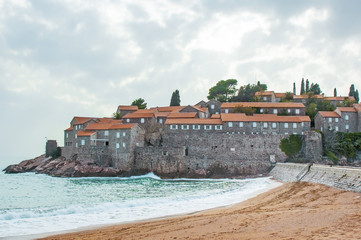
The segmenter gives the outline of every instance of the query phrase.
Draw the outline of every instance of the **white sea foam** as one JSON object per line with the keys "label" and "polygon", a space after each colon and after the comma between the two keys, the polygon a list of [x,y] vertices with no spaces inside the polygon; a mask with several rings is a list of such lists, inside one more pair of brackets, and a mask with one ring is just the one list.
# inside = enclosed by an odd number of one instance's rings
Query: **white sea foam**
{"label": "white sea foam", "polygon": [[[210,181],[212,189],[204,189],[200,188],[198,192],[191,187],[179,193],[177,192],[162,196],[158,196],[152,193],[139,198],[133,197],[110,202],[106,200],[90,204],[71,204],[64,206],[40,207],[26,209],[22,208],[5,210],[3,209],[0,215],[0,237],[27,235],[68,230],[95,225],[110,224],[126,222],[187,213],[234,204],[248,199],[268,190],[280,185],[281,184],[268,178],[263,178],[240,180],[229,180],[225,179],[219,180],[180,179],[168,180],[162,180],[157,176],[152,173],[142,176],[126,178],[122,178],[122,180],[140,179],[150,178],[160,182],[155,184],[176,184],[178,181],[178,188],[184,187],[179,182],[184,182],[187,187],[187,182],[196,181],[203,181],[200,186],[204,185],[206,181]],[[234,182],[237,184],[224,186],[220,184]],[[87,181],[87,179],[79,179],[74,181]],[[98,181],[105,181],[102,177]],[[147,181],[141,184],[149,184]],[[219,184],[219,189],[215,184]]]}

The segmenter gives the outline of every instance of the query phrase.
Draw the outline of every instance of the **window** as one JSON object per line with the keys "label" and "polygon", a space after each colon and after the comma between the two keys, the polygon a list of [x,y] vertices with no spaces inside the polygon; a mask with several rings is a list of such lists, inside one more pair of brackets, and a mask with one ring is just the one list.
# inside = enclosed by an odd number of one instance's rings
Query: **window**
{"label": "window", "polygon": [[298,114],[300,114],[300,109],[296,109],[295,113]]}
{"label": "window", "polygon": [[181,129],[184,130],[188,130],[189,129],[189,125],[181,125]]}
{"label": "window", "polygon": [[335,118],[335,119],[336,124],[339,120],[338,118]]}
{"label": "window", "polygon": [[253,126],[254,128],[257,127],[257,123],[255,122],[253,122]]}
{"label": "window", "polygon": [[287,113],[291,113],[291,110],[289,109],[287,109]]}
{"label": "window", "polygon": [[109,131],[107,129],[105,132],[104,130],[104,135],[107,136],[109,136]]}
{"label": "window", "polygon": [[243,127],[243,122],[239,122],[239,127]]}
{"label": "window", "polygon": [[66,132],[66,138],[70,137],[69,136],[68,132],[67,134]]}
{"label": "window", "polygon": [[129,117],[128,119],[127,117],[126,122],[129,123],[130,121]]}
{"label": "window", "polygon": [[346,130],[348,130],[349,129],[349,125],[347,123],[345,126]]}
{"label": "window", "polygon": [[78,130],[78,125],[76,125],[75,128],[75,130]]}
{"label": "window", "polygon": [[228,122],[228,127],[233,127],[233,122]]}
{"label": "window", "polygon": [[293,128],[297,128],[297,123],[293,123]]}
{"label": "window", "polygon": [[332,122],[332,118],[328,118],[328,122],[331,123]]}
{"label": "window", "polygon": [[123,148],[127,147],[126,146],[126,143],[122,143]]}
{"label": "window", "polygon": [[81,141],[81,145],[84,146],[85,144],[85,140],[83,138]]}
{"label": "window", "polygon": [[76,148],[78,148],[78,143],[76,141]]}
{"label": "window", "polygon": [[77,134],[75,134],[75,138],[77,138]]}
{"label": "window", "polygon": [[126,132],[122,132],[124,133],[121,135],[126,136]]}
{"label": "window", "polygon": [[339,130],[338,126],[335,126],[335,131],[338,131]]}
{"label": "window", "polygon": [[162,124],[163,123],[163,119],[159,119],[159,123]]}
{"label": "window", "polygon": [[261,107],[260,112],[261,113],[263,113],[263,109]]}
{"label": "window", "polygon": [[347,115],[345,115],[345,120],[349,120],[349,116]]}
{"label": "window", "polygon": [[193,125],[193,130],[200,130],[200,125]]}
{"label": "window", "polygon": [[211,130],[212,128],[212,126],[210,125],[204,125],[204,129],[207,130]]}
{"label": "window", "polygon": [[275,114],[279,113],[278,112],[277,109],[274,109],[273,112]]}
{"label": "window", "polygon": [[284,128],[288,128],[288,123],[284,123]]}
{"label": "window", "polygon": [[120,146],[119,143],[116,143],[116,147],[118,150]]}
{"label": "window", "polygon": [[143,118],[141,118],[141,123],[144,123],[145,121],[145,119]]}
{"label": "window", "polygon": [[272,128],[276,128],[277,126],[277,124],[276,123],[272,123]]}
{"label": "window", "polygon": [[216,125],[215,128],[215,130],[222,130],[222,125]]}
{"label": "window", "polygon": [[213,104],[211,104],[211,109],[214,109],[215,107],[215,105]]}
{"label": "window", "polygon": [[264,128],[267,128],[268,127],[268,123],[264,122],[263,125]]}
{"label": "window", "polygon": [[117,132],[116,134],[116,138],[120,138],[120,132]]}
{"label": "window", "polygon": [[178,125],[170,125],[170,129],[173,130],[178,129]]}
{"label": "window", "polygon": [[267,97],[263,97],[263,100],[266,101],[267,101]]}
{"label": "window", "polygon": [[225,109],[225,113],[229,113],[229,110],[227,109]]}
{"label": "window", "polygon": [[304,126],[304,122],[301,122],[301,126],[303,127]]}

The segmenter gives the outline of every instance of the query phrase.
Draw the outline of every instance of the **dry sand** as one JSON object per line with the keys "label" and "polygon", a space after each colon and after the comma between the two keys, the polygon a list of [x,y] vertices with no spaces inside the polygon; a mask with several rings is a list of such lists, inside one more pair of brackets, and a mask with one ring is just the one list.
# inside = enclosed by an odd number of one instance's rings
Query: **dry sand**
{"label": "dry sand", "polygon": [[44,239],[164,239],[361,239],[361,194],[339,190],[322,185],[309,183],[287,183],[281,186],[254,198],[233,206],[205,211],[195,214],[150,221],[119,225],[63,235],[52,236]]}

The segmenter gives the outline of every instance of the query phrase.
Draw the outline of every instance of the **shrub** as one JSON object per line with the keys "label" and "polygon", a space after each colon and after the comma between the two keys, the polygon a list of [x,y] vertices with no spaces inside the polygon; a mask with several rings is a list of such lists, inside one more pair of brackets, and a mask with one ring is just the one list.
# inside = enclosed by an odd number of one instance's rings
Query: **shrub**
{"label": "shrub", "polygon": [[290,158],[292,158],[296,156],[300,151],[302,148],[302,137],[299,135],[292,135],[287,138],[282,139],[281,142],[280,147],[283,152]]}

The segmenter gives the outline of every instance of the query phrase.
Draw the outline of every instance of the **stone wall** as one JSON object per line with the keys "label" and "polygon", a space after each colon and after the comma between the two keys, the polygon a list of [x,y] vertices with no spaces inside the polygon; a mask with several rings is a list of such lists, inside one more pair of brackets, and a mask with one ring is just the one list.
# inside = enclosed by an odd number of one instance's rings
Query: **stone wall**
{"label": "stone wall", "polygon": [[46,144],[46,148],[45,151],[46,157],[48,157],[52,155],[57,149],[57,144],[56,140],[47,140]]}
{"label": "stone wall", "polygon": [[361,168],[342,167],[338,166],[318,165],[314,165],[290,163],[277,163],[276,165],[269,174],[271,176],[279,180],[287,182],[303,181],[308,182],[318,183],[341,189],[358,192],[361,192]]}

